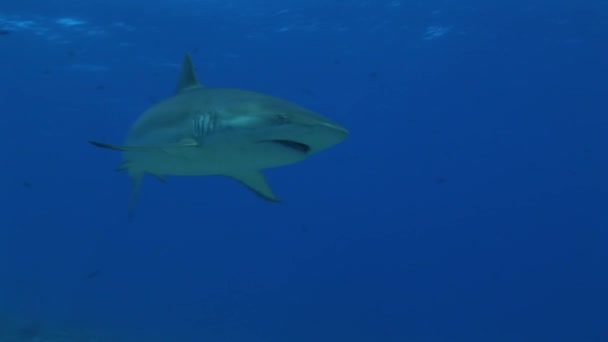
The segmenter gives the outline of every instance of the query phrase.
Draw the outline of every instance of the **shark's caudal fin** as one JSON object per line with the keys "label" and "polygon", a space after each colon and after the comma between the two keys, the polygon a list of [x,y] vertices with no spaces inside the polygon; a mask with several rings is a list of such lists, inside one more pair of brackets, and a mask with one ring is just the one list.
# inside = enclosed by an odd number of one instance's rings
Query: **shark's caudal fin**
{"label": "shark's caudal fin", "polygon": [[[124,171],[128,172],[132,182],[132,188],[130,197],[128,215],[129,221],[133,221],[135,216],[135,211],[138,199],[142,181],[144,174],[148,173],[162,182],[167,182],[163,174],[157,174],[140,170],[133,164],[128,161],[115,169],[116,172]],[[175,147],[179,148],[196,146],[196,142],[185,140],[179,142],[176,144],[161,146],[145,146],[135,147],[115,145],[94,141],[88,141],[93,145],[101,148],[125,152],[132,151],[155,151],[161,149],[169,149]]]}
{"label": "shark's caudal fin", "polygon": [[131,164],[127,162],[115,169],[116,172],[124,171],[128,172],[132,182],[132,186],[129,203],[128,216],[130,222],[134,220],[136,208],[142,181],[144,175],[144,171],[134,171],[131,166]]}
{"label": "shark's caudal fin", "polygon": [[[126,162],[114,170],[118,172],[123,171],[128,172],[132,182],[132,187],[130,196],[128,213],[129,221],[133,221],[135,216],[136,208],[143,178],[146,172],[133,170],[133,164]],[[153,176],[163,183],[167,182],[163,175],[147,172],[149,174]]]}
{"label": "shark's caudal fin", "polygon": [[193,62],[192,61],[190,54],[187,53],[184,57],[182,64],[180,76],[175,91],[176,94],[186,91],[202,87],[198,80]]}
{"label": "shark's caudal fin", "polygon": [[143,173],[139,173],[135,174],[130,172],[130,177],[132,181],[132,186],[129,203],[128,214],[129,221],[133,221],[135,217],[136,208],[139,195],[141,187],[141,183],[143,178]]}
{"label": "shark's caudal fin", "polygon": [[269,201],[274,202],[282,202],[274,194],[272,190],[261,171],[251,171],[247,172],[243,172],[236,174],[231,174],[225,175],[236,180],[247,187],[261,197]]}

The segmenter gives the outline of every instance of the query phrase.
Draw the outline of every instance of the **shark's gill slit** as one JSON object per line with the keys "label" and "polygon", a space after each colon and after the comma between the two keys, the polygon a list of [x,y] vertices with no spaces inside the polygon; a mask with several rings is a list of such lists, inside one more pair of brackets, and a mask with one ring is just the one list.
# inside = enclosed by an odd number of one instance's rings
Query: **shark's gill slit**
{"label": "shark's gill slit", "polygon": [[199,137],[203,137],[208,135],[216,128],[216,124],[215,119],[211,114],[202,114],[195,117],[192,121],[192,131],[194,136]]}

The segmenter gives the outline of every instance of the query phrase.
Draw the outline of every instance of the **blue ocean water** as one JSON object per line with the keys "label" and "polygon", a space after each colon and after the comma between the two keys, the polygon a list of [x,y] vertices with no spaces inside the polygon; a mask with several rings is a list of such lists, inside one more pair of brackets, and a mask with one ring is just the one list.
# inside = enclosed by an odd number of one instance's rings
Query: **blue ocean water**
{"label": "blue ocean water", "polygon": [[[494,341],[608,341],[608,153],[608,2],[604,0],[505,1],[391,0],[366,1],[272,0],[74,1],[0,0],[0,141],[2,145],[0,227],[0,342],[27,341]],[[281,204],[264,202],[233,180],[219,177],[170,177],[165,185],[150,177],[145,178],[134,223],[126,220],[130,184],[127,175],[112,170],[121,163],[120,154],[91,147],[89,139],[120,143],[132,123],[147,107],[172,94],[184,53],[191,52],[202,84],[247,89],[278,96],[319,112],[350,129],[348,140],[303,162],[265,172]]]}

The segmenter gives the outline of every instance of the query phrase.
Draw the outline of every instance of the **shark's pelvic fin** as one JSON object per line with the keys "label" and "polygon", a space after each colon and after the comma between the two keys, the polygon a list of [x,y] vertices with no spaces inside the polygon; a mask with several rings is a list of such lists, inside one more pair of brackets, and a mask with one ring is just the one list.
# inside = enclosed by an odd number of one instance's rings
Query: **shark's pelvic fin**
{"label": "shark's pelvic fin", "polygon": [[274,194],[261,171],[252,171],[236,174],[226,175],[232,178],[244,185],[261,197],[269,201],[274,202],[282,202]]}
{"label": "shark's pelvic fin", "polygon": [[183,60],[181,70],[180,76],[175,92],[177,94],[186,91],[202,87],[198,80],[193,62],[192,61],[190,54],[186,53]]}

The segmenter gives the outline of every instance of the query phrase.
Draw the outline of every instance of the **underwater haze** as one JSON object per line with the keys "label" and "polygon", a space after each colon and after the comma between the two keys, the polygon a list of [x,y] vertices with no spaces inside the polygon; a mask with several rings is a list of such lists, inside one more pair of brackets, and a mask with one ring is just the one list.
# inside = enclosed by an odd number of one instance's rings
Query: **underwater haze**
{"label": "underwater haze", "polygon": [[[380,342],[499,341],[608,342],[608,0],[256,0],[86,0],[0,0],[0,200],[0,342],[105,341],[218,342]],[[279,97],[317,112],[349,130],[348,139],[299,163],[263,171],[281,203],[267,202],[230,178],[215,176],[168,176],[166,184],[146,175],[133,221],[127,218],[131,183],[126,173],[113,171],[122,162],[121,153],[91,147],[90,140],[122,144],[132,124],[147,108],[174,94],[184,54],[190,53],[203,86],[245,89]]]}

